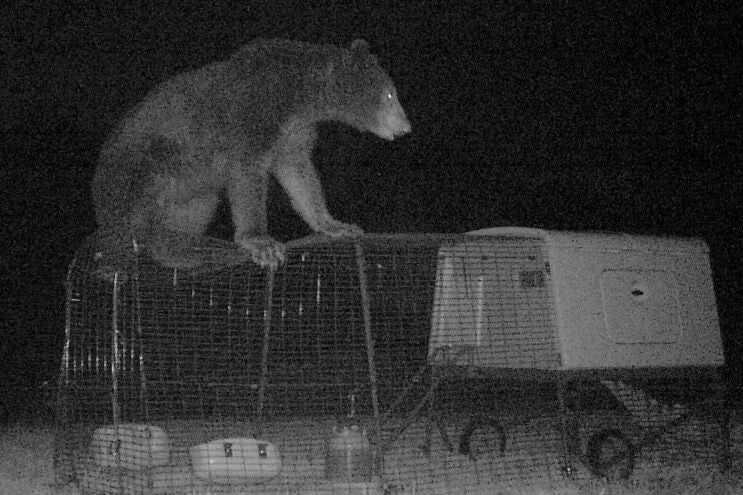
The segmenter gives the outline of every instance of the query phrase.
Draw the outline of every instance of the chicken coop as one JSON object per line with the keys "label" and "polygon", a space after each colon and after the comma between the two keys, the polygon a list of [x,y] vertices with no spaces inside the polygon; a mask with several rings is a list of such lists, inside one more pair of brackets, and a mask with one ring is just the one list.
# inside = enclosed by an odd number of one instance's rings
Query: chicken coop
{"label": "chicken coop", "polygon": [[96,274],[92,239],[80,249],[70,267],[67,282],[66,323],[55,419],[55,474],[61,482],[76,483],[84,494],[268,493],[488,493],[502,484],[598,476],[609,479],[656,473],[670,465],[692,465],[711,470],[728,465],[729,436],[719,373],[723,354],[707,247],[701,240],[600,233],[571,233],[522,228],[494,228],[461,235],[414,234],[366,235],[352,239],[307,238],[287,243],[287,262],[276,270],[264,270],[251,263],[232,265],[219,263],[222,246],[213,247],[212,263],[192,272],[164,268],[140,255],[126,272],[103,280]]}

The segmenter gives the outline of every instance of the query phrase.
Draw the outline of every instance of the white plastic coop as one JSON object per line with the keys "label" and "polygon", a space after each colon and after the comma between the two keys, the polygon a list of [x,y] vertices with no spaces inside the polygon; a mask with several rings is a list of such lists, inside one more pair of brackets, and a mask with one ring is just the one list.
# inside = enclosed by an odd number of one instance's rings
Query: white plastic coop
{"label": "white plastic coop", "polygon": [[472,231],[473,239],[446,243],[439,249],[431,333],[428,352],[429,360],[481,368],[589,369],[718,366],[723,365],[723,352],[707,246],[702,240],[601,233],[577,233],[510,227]]}

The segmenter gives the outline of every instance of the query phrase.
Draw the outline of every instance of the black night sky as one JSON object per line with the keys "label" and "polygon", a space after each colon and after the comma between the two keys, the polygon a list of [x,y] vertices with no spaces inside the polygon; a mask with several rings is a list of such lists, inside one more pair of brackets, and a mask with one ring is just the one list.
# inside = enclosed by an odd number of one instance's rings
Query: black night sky
{"label": "black night sky", "polygon": [[[36,386],[55,375],[63,335],[64,277],[76,247],[95,227],[89,189],[97,149],[118,118],[158,82],[178,72],[222,58],[255,37],[280,37],[348,46],[354,38],[365,38],[395,81],[414,133],[392,144],[336,124],[323,125],[315,156],[333,214],[372,232],[460,232],[492,226],[511,225],[570,230],[603,230],[703,237],[711,247],[719,311],[733,375],[740,371],[743,270],[743,174],[741,164],[743,84],[741,9],[736,2],[451,2],[302,2],[263,0],[235,2],[95,2],[43,2],[6,5],[0,19],[0,121],[2,128],[0,163],[2,246],[0,273],[3,279],[1,366],[7,376],[2,386],[17,389]],[[310,231],[294,214],[277,186],[271,193],[271,233],[283,240],[307,235]],[[229,225],[216,225],[215,231],[229,236]]]}

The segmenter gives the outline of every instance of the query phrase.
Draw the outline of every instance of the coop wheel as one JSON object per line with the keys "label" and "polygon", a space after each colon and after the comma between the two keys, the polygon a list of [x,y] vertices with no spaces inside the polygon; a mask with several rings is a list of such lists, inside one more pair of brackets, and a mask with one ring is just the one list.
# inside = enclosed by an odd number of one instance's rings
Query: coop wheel
{"label": "coop wheel", "polygon": [[586,456],[588,465],[594,475],[611,480],[628,479],[634,469],[635,457],[635,450],[633,444],[617,429],[607,429],[594,434],[588,441]]}
{"label": "coop wheel", "polygon": [[468,455],[472,460],[476,460],[477,456],[488,450],[494,450],[490,448],[497,439],[499,453],[503,455],[506,445],[506,437],[504,428],[496,418],[485,416],[474,416],[465,427],[460,437],[459,453],[463,455]]}

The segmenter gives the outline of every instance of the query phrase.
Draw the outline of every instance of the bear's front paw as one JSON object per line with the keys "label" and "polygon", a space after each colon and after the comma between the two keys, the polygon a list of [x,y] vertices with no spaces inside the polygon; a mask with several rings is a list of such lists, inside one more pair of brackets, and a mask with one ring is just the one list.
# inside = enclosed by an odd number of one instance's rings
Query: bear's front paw
{"label": "bear's front paw", "polygon": [[269,236],[251,236],[243,235],[235,238],[235,243],[243,249],[247,250],[251,254],[251,260],[263,268],[269,268],[273,270],[285,262],[285,248],[283,244]]}
{"label": "bear's front paw", "polygon": [[357,237],[363,235],[364,232],[361,228],[354,224],[345,223],[332,219],[331,219],[323,224],[319,232],[334,238],[341,237]]}

